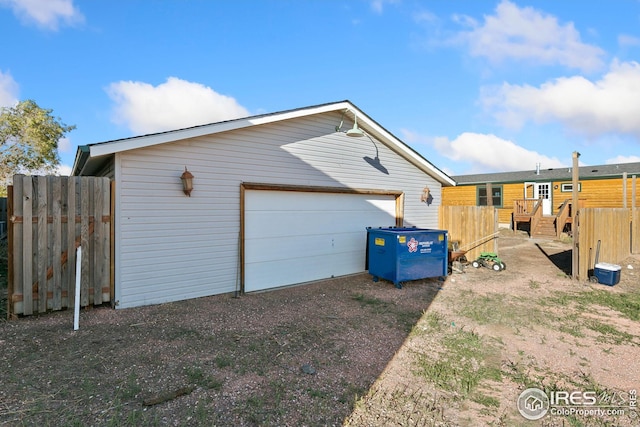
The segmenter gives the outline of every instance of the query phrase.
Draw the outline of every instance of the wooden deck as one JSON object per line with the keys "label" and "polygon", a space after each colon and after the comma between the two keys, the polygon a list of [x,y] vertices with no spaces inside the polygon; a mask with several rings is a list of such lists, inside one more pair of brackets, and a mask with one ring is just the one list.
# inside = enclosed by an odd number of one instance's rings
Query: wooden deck
{"label": "wooden deck", "polygon": [[[571,226],[573,222],[573,212],[571,199],[565,200],[559,208],[555,215],[548,216],[542,215],[542,199],[520,199],[514,200],[513,221],[514,229],[518,229],[519,224],[528,224],[528,228],[530,237],[559,237],[561,233],[566,231],[571,232]],[[577,207],[584,207],[584,201],[580,200]]]}

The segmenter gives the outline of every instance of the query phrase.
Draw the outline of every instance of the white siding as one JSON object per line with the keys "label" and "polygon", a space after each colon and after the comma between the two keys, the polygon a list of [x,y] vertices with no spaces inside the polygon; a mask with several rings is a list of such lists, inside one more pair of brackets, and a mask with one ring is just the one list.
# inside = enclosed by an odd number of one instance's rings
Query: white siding
{"label": "white siding", "polygon": [[[307,117],[139,149],[116,154],[116,270],[116,300],[121,308],[185,299],[234,291],[239,282],[238,244],[240,229],[240,183],[245,182],[399,190],[405,193],[404,217],[406,226],[436,228],[441,197],[441,184],[378,141],[373,142],[366,137],[354,138],[333,131],[341,116],[332,112],[326,115]],[[194,176],[194,190],[189,198],[183,194],[179,177],[186,166]],[[377,145],[379,157],[388,175],[373,167],[362,158],[375,157]],[[429,206],[419,200],[425,185],[429,187],[434,200]]]}

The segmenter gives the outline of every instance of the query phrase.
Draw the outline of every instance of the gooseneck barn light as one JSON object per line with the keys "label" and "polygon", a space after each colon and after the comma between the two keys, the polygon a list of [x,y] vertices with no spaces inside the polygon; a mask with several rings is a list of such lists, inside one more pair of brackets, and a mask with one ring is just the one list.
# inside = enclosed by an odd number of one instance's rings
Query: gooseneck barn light
{"label": "gooseneck barn light", "polygon": [[340,123],[339,125],[335,127],[336,132],[343,132],[342,127],[344,123],[344,119],[345,115],[350,110],[354,116],[354,122],[353,127],[344,133],[350,137],[362,137],[366,136],[370,140],[374,147],[376,151],[375,157],[364,156],[363,158],[368,164],[372,166],[379,171],[385,174],[389,174],[389,171],[382,164],[379,157],[378,147],[374,140],[370,135],[359,128],[357,122],[357,114],[351,110],[347,109],[343,111]]}
{"label": "gooseneck barn light", "polygon": [[[352,128],[345,132],[347,136],[354,137],[361,137],[365,135],[363,131],[358,128],[357,121],[357,116],[355,112],[354,113],[354,124]],[[341,129],[344,121],[344,117],[347,111],[351,111],[349,110],[345,110],[342,115],[342,117],[339,125],[335,128],[337,132],[341,132]]]}
{"label": "gooseneck barn light", "polygon": [[185,169],[180,178],[182,182],[183,187],[183,191],[186,195],[190,197],[190,195],[193,190],[193,183],[194,175],[192,174],[188,171],[186,166],[185,165]]}

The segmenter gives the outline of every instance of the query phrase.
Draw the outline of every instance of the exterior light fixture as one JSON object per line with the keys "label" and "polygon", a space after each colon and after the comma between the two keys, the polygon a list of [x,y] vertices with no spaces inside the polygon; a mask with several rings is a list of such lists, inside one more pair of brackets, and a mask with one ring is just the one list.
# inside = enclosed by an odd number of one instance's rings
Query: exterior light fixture
{"label": "exterior light fixture", "polygon": [[357,115],[354,114],[354,123],[353,128],[347,131],[345,135],[352,137],[360,137],[364,136],[364,135],[363,131],[358,128],[357,121]]}
{"label": "exterior light fixture", "polygon": [[[378,152],[378,148],[374,140],[370,135],[359,128],[357,122],[357,115],[354,111],[350,111],[354,114],[354,122],[353,127],[344,133],[350,137],[368,137],[372,144],[373,144],[376,151],[376,154],[374,158],[368,156],[364,156],[363,159],[369,164],[381,172],[388,175],[389,171],[381,163]],[[344,121],[344,117],[349,109],[345,109],[342,114],[341,120],[339,125],[335,127],[335,132],[342,132],[342,128]]]}
{"label": "exterior light fixture", "polygon": [[[355,112],[354,113],[354,123],[353,128],[352,128],[345,132],[347,136],[354,137],[361,137],[365,135],[363,131],[358,128],[357,121],[357,116]],[[336,132],[340,132],[344,121],[344,117],[345,113],[350,110],[345,110],[342,115],[341,121],[339,125],[340,126],[336,126]]]}
{"label": "exterior light fixture", "polygon": [[188,171],[186,166],[185,165],[185,170],[182,174],[180,178],[182,182],[183,187],[183,191],[186,195],[190,197],[190,195],[193,190],[193,182],[194,176]]}

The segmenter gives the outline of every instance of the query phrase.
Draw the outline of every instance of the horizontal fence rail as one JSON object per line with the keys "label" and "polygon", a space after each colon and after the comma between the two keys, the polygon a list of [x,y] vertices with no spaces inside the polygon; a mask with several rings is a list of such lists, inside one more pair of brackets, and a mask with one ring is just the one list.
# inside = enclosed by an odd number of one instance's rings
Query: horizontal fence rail
{"label": "horizontal fence rail", "polygon": [[26,315],[75,307],[75,279],[76,249],[82,245],[80,306],[99,305],[111,301],[111,246],[112,242],[111,185],[109,178],[81,177],[33,176],[15,175],[8,194],[9,264],[8,315]]}

